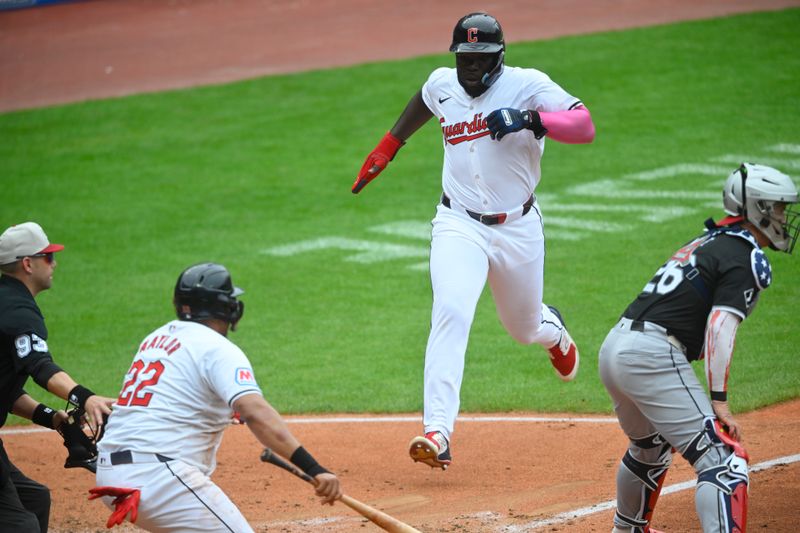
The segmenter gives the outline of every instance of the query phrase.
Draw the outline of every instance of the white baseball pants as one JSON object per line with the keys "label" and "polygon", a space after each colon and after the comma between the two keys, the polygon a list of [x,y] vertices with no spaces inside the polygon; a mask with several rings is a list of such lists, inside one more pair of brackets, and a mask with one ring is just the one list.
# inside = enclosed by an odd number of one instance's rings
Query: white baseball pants
{"label": "white baseball pants", "polygon": [[439,205],[433,223],[430,264],[433,299],[431,329],[426,350],[424,377],[424,432],[441,431],[449,440],[459,410],[461,386],[468,338],[478,300],[488,279],[499,318],[507,331],[517,341],[524,344],[537,343],[549,349],[559,341],[562,329],[559,321],[542,302],[543,291],[544,243],[543,226],[538,204],[534,203],[529,213],[509,223],[487,226],[471,218],[465,213]]}
{"label": "white baseball pants", "polygon": [[[240,511],[221,489],[197,468],[178,460],[160,462],[151,454],[136,454],[138,458],[147,461],[147,455],[153,459],[149,462],[137,462],[111,466],[106,454],[100,454],[96,476],[97,485],[139,489],[141,494],[136,525],[151,532],[225,532],[248,533],[253,531]],[[104,503],[112,509],[112,497],[102,497]]]}

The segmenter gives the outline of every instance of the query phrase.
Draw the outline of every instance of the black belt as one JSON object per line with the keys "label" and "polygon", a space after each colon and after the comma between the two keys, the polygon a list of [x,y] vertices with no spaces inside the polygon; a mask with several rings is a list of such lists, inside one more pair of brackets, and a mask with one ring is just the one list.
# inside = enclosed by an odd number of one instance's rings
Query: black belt
{"label": "black belt", "polygon": [[633,320],[630,325],[630,329],[633,331],[642,332],[644,332],[644,322],[642,321],[637,320]]}
{"label": "black belt", "polygon": [[[112,465],[130,464],[134,463],[132,452],[128,450],[123,450],[125,451],[111,452],[109,455],[109,459]],[[156,457],[159,462],[168,462],[174,459],[155,453],[157,454],[151,454]]]}
{"label": "black belt", "polygon": [[[686,354],[686,348],[684,344],[673,334],[666,330],[665,332],[668,340],[671,344],[677,348],[685,354]],[[645,322],[638,320],[631,320],[630,327],[631,331],[641,332],[645,332]]]}
{"label": "black belt", "polygon": [[[482,214],[465,209],[466,213],[472,218],[488,226],[500,224],[504,223],[508,215],[507,213]],[[527,201],[523,205],[522,216],[526,215],[530,210],[534,201],[534,197],[532,194]],[[446,208],[451,208],[451,203],[449,198],[443,192],[442,197],[442,203]]]}

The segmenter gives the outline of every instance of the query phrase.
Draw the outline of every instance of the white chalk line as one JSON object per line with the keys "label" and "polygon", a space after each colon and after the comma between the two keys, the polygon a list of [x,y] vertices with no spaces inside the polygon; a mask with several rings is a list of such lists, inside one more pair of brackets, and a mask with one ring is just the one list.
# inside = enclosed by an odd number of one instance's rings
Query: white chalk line
{"label": "white chalk line", "polygon": [[[544,527],[558,524],[616,508],[616,500],[613,499],[558,514],[550,518],[536,520],[523,525],[508,525],[497,530],[508,533],[526,532]],[[462,422],[518,422],[541,423],[618,423],[615,417],[549,417],[527,416],[462,416],[457,419]],[[346,423],[378,423],[421,422],[422,418],[418,416],[387,416],[379,417],[285,418],[286,424],[323,424]],[[800,454],[795,454],[764,461],[750,467],[750,472],[757,472],[777,466],[800,462]],[[666,495],[690,489],[696,485],[696,479],[663,487],[661,494]],[[0,435],[27,434],[52,431],[45,428],[13,428],[0,430]],[[312,525],[315,520],[322,520],[331,523],[341,520],[338,516],[326,519],[308,519],[299,522]],[[280,522],[286,526],[294,522]],[[483,513],[496,514],[489,511]]]}
{"label": "white chalk line", "polygon": [[16,428],[4,429],[0,430],[0,436],[19,434],[31,434],[35,433],[48,432],[53,430],[41,427],[25,428]]}
{"label": "white chalk line", "polygon": [[[483,416],[477,415],[475,416],[458,416],[458,422],[521,422],[544,423],[550,422],[559,423],[565,422],[588,423],[617,423],[617,419],[613,417],[548,417],[526,416],[501,416],[489,415]],[[347,417],[325,418],[286,418],[286,423],[312,424],[317,423],[363,423],[422,422],[422,416],[388,416],[384,417]]]}
{"label": "white chalk line", "polygon": [[251,523],[251,526],[257,526],[259,529],[264,528],[271,531],[271,528],[286,528],[301,527],[311,530],[318,527],[327,526],[326,530],[334,527],[339,530],[339,526],[346,527],[351,524],[359,523],[363,523],[364,519],[359,517],[347,516],[331,516],[333,517],[293,520],[289,520],[255,523]]}
{"label": "white chalk line", "polygon": [[[554,417],[532,416],[519,416],[476,415],[472,416],[459,416],[458,421],[463,422],[519,422],[542,423],[617,423],[617,418],[613,417]],[[407,416],[400,415],[396,416],[361,417],[355,416],[322,418],[312,417],[302,417],[294,418],[290,416],[283,417],[286,424],[327,424],[350,423],[382,423],[413,422],[422,423],[422,416]],[[53,431],[47,428],[35,427],[19,427],[17,428],[0,429],[0,435],[28,434]]]}
{"label": "white chalk line", "polygon": [[[551,526],[577,519],[584,518],[597,513],[615,509],[617,500],[613,499],[588,506],[564,512],[549,518],[535,520],[526,524],[497,526],[496,531],[507,533],[515,533],[530,532],[543,527]],[[325,523],[331,525],[338,523],[343,525],[348,522],[352,522],[353,518],[339,517],[333,517],[325,519],[318,518],[290,521],[271,522],[260,524],[273,527],[282,526],[312,525]],[[757,472],[777,466],[800,462],[800,454],[795,454],[764,461],[750,467],[750,472]],[[694,488],[696,484],[696,479],[665,486],[660,493],[664,496]],[[469,518],[483,518],[485,522],[496,522],[502,520],[503,516],[493,511],[483,511],[470,514]]]}
{"label": "white chalk line", "polygon": [[[616,508],[616,500],[614,499],[562,513],[550,518],[537,520],[521,525],[511,525],[503,527],[498,530],[507,533],[527,532],[535,529],[558,524]],[[800,454],[794,454],[762,462],[750,467],[750,472],[757,472],[781,465],[785,465],[800,462]],[[696,484],[696,479],[684,482],[673,484],[663,488],[661,494],[666,495],[679,492],[693,488]]]}

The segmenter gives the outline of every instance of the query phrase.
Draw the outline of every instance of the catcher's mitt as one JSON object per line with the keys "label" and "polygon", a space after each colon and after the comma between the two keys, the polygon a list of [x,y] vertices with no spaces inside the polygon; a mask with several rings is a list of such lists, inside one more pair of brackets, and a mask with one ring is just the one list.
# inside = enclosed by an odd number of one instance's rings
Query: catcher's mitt
{"label": "catcher's mitt", "polygon": [[97,449],[96,443],[102,438],[106,420],[97,432],[92,432],[88,434],[84,432],[84,410],[77,407],[67,412],[68,417],[57,429],[64,439],[64,445],[68,451],[68,455],[64,467],[69,468],[82,467],[93,473],[96,473]]}

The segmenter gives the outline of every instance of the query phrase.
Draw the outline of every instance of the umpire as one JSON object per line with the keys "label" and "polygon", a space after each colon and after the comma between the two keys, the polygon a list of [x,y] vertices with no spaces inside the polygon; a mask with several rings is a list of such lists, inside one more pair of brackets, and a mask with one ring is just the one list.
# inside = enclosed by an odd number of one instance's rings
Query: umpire
{"label": "umpire", "polygon": [[[77,383],[53,361],[47,345],[48,334],[41,311],[35,301],[36,295],[51,287],[53,273],[56,266],[55,253],[64,249],[63,245],[50,243],[41,227],[33,221],[9,227],[0,237],[0,351],[0,428],[4,425],[9,412],[28,419],[41,426],[54,429],[66,419],[66,413],[54,410],[36,401],[24,391],[23,387],[29,376],[42,388],[85,409],[93,431],[102,423],[102,415],[110,413],[112,399],[100,397]],[[46,532],[48,528],[50,501],[49,489],[25,476],[11,463],[0,439],[0,531]]]}

